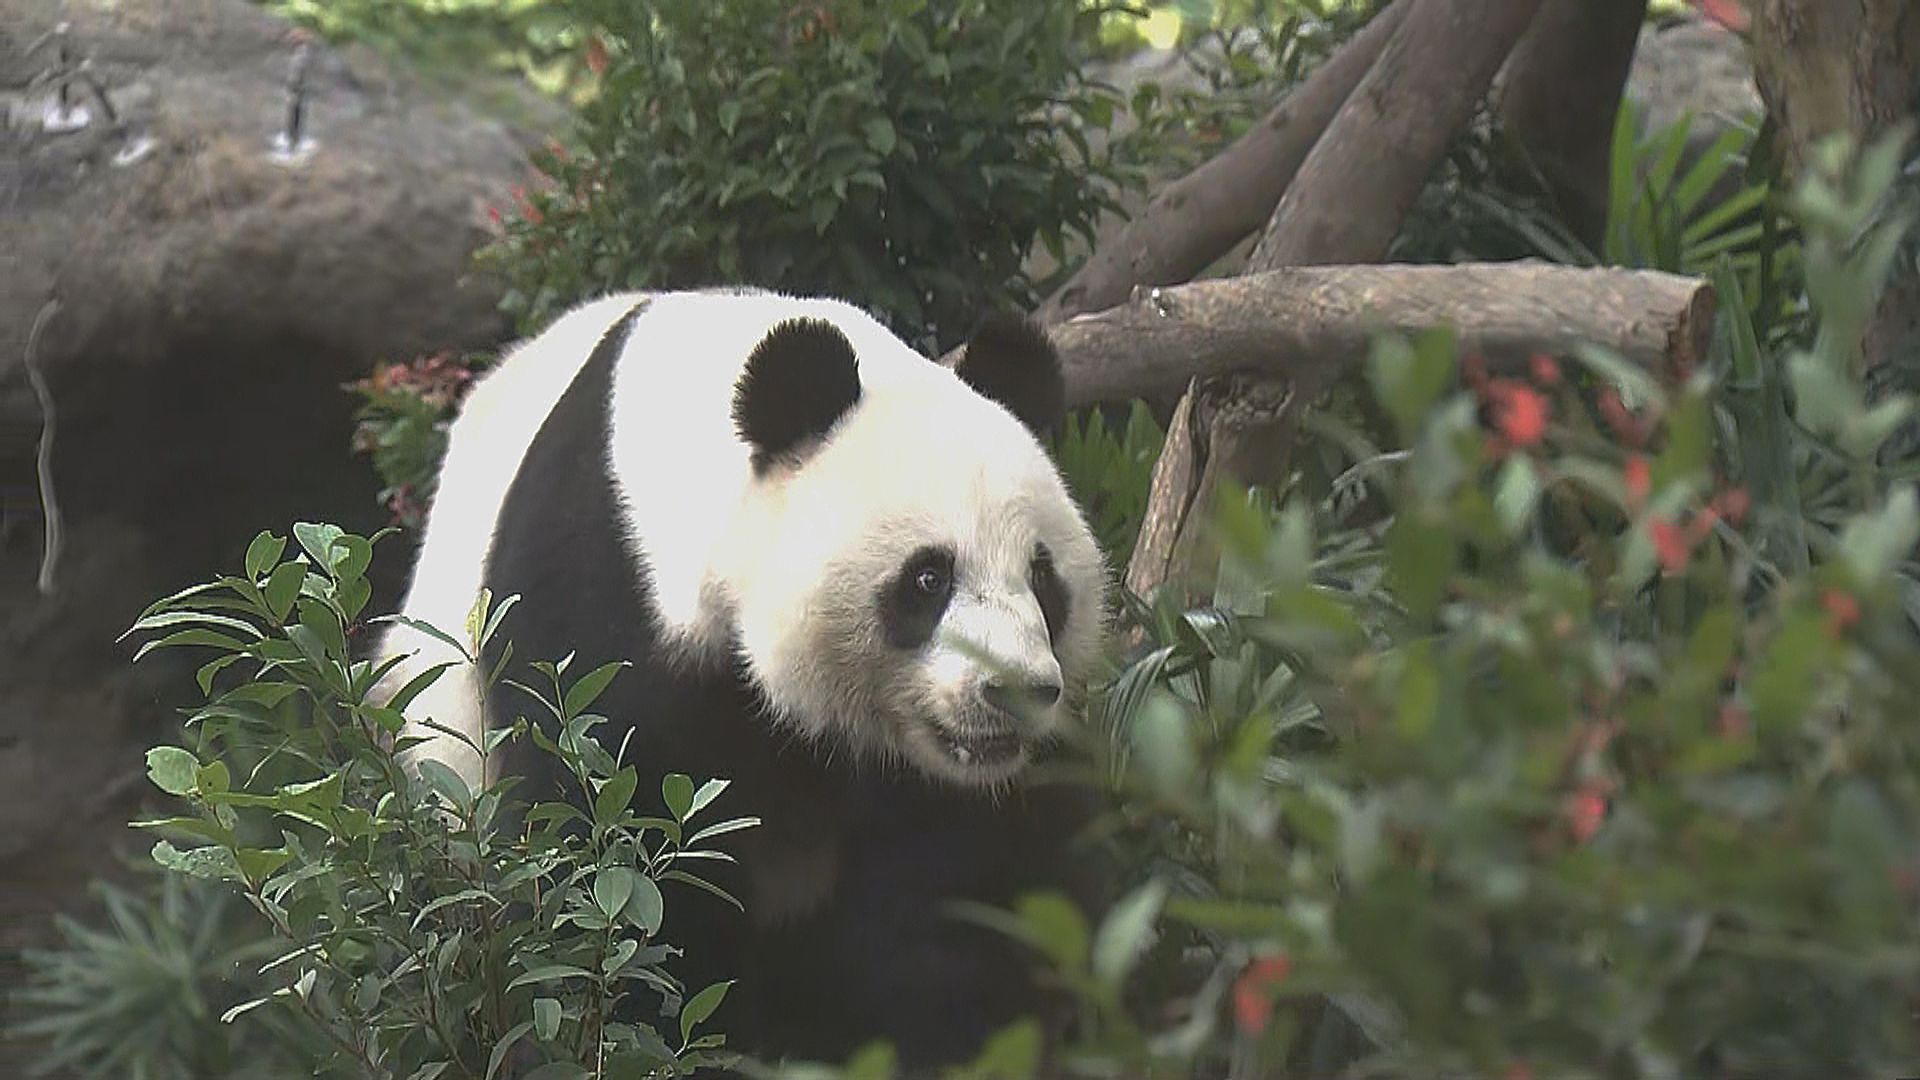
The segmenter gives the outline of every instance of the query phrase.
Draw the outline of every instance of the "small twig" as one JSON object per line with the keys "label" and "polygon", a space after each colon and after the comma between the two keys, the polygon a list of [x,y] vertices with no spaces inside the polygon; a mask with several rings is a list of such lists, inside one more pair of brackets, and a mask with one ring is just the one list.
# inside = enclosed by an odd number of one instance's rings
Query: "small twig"
{"label": "small twig", "polygon": [[37,582],[38,591],[45,597],[55,593],[55,572],[62,543],[62,522],[52,476],[52,456],[56,424],[55,405],[49,386],[37,366],[37,352],[40,338],[46,324],[59,309],[58,298],[49,298],[40,308],[28,337],[23,358],[28,379],[41,409],[43,422],[37,450],[37,475],[45,529],[44,549]]}

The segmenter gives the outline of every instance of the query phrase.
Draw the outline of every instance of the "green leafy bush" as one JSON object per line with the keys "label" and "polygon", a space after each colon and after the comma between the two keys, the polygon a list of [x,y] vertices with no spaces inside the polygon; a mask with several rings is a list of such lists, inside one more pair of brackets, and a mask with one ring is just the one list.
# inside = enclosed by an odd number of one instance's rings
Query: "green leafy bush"
{"label": "green leafy bush", "polygon": [[[181,814],[135,824],[162,834],[152,858],[171,871],[225,884],[245,896],[277,939],[269,992],[225,1010],[223,1021],[260,1009],[288,1010],[326,1038],[328,1055],[307,1063],[314,1072],[421,1078],[493,1076],[506,1060],[540,1078],[675,1075],[725,1059],[723,1035],[697,1031],[725,995],[728,984],[682,988],[670,973],[668,945],[658,937],[667,902],[679,888],[719,889],[688,871],[693,859],[717,857],[710,842],[755,821],[695,822],[728,784],[669,775],[660,794],[668,816],[639,816],[633,808],[636,772],[597,742],[591,705],[624,665],[612,663],[568,681],[569,659],[531,664],[542,679],[534,687],[505,677],[506,657],[485,679],[484,694],[512,686],[542,714],[490,732],[477,750],[490,753],[508,738],[526,738],[558,759],[571,783],[566,799],[527,806],[512,799],[509,779],[477,791],[437,761],[402,767],[401,708],[453,665],[429,668],[384,701],[372,691],[390,665],[352,659],[348,644],[361,630],[372,542],[328,526],[298,524],[291,558],[285,540],[264,532],[250,545],[243,570],[154,603],[129,632],[146,637],[138,656],[163,648],[209,648],[217,653],[196,676],[208,700],[187,718],[195,746],[157,746],[146,759],[155,786],[186,803]],[[483,593],[460,640],[423,625],[473,662],[513,599],[495,608]],[[639,1022],[639,1002],[655,999],[664,1023]]]}
{"label": "green leafy bush", "polygon": [[[1196,167],[1244,133],[1298,82],[1371,19],[1378,5],[1369,1],[1324,3],[1301,0],[1234,0],[1218,4],[1180,4],[1181,32],[1175,51],[1183,79],[1147,79],[1138,84],[1128,104],[1136,126],[1116,141],[1116,155],[1129,165],[1168,176]],[[1128,21],[1133,8],[1125,8],[1108,18]]]}
{"label": "green leafy bush", "polygon": [[916,345],[942,348],[958,342],[983,311],[1029,309],[1036,293],[1021,264],[1037,241],[1059,254],[1065,235],[1088,235],[1119,174],[1088,147],[1087,136],[1112,121],[1114,96],[1080,79],[1085,16],[1070,0],[843,0],[831,4],[746,0],[719,5],[620,0],[569,0],[568,9],[605,52],[600,93],[581,109],[575,154],[542,154],[538,164],[555,182],[534,193],[490,258],[513,285],[508,308],[529,328],[581,297],[612,288],[744,283],[858,299]]}
{"label": "green leafy bush", "polygon": [[419,357],[407,364],[382,365],[347,388],[362,400],[355,416],[354,451],[367,454],[384,484],[379,496],[398,525],[411,529],[421,528],[437,486],[439,466],[446,449],[448,426],[484,358],[479,354],[456,355],[446,351]]}
{"label": "green leafy bush", "polygon": [[[1190,611],[1134,606],[1145,644],[1104,696],[1127,827],[1142,861],[1133,891],[1091,930],[1057,905],[1029,904],[1016,921],[1083,999],[1089,1027],[1065,1060],[1071,1075],[1626,1077],[1897,1075],[1920,1055],[1920,729],[1913,722],[1920,601],[1920,503],[1911,480],[1879,463],[1874,449],[1913,408],[1910,398],[1870,403],[1859,385],[1858,332],[1909,222],[1876,213],[1900,163],[1888,143],[1849,165],[1832,156],[1796,192],[1816,333],[1790,349],[1761,351],[1731,269],[1722,348],[1704,371],[1645,372],[1588,349],[1570,367],[1543,357],[1519,374],[1459,362],[1446,335],[1378,347],[1367,374],[1402,448],[1356,464],[1349,481],[1374,488],[1391,512],[1371,519],[1293,498],[1273,512],[1256,499],[1221,506],[1225,557],[1212,604]],[[1806,521],[1792,485],[1763,471],[1810,439],[1846,464],[1829,528]]]}
{"label": "green leafy bush", "polygon": [[42,1076],[61,1071],[93,1080],[210,1080],[217,1077],[293,1078],[313,1075],[310,1063],[325,1053],[324,1038],[298,1015],[280,1012],[242,1030],[219,1020],[223,1010],[261,992],[259,966],[282,951],[272,939],[256,932],[239,896],[219,885],[163,871],[149,863],[132,888],[101,882],[93,889],[103,903],[105,922],[95,923],[70,915],[55,916],[59,944],[22,950],[26,979],[9,994],[16,1018],[5,1030],[11,1040],[41,1040],[46,1050],[30,1063],[30,1075]]}
{"label": "green leafy bush", "polygon": [[1166,437],[1143,402],[1131,402],[1123,427],[1110,427],[1104,410],[1092,409],[1070,414],[1052,446],[1053,457],[1094,532],[1111,566],[1123,566],[1131,553],[1145,513],[1152,472]]}

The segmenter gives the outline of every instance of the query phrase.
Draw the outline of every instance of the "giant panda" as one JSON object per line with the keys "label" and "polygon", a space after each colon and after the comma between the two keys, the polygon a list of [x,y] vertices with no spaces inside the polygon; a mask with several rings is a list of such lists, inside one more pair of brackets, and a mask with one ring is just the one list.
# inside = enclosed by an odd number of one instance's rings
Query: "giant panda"
{"label": "giant panda", "polygon": [[[570,311],[512,352],[472,390],[455,422],[402,613],[457,633],[480,590],[520,597],[482,661],[490,669],[509,640],[517,666],[572,654],[574,677],[610,660],[630,661],[592,710],[615,723],[600,739],[638,769],[645,800],[668,771],[732,781],[711,814],[759,816],[761,826],[727,837],[739,865],[701,868],[743,900],[745,913],[691,887],[669,892],[662,938],[685,953],[668,967],[690,989],[736,979],[713,1023],[735,1049],[766,1059],[838,1061],[871,1040],[889,1039],[910,1071],[967,1059],[994,1030],[1046,1003],[1031,974],[1036,959],[1004,935],[951,917],[950,900],[1009,905],[1025,890],[1058,889],[1088,905],[1102,893],[1103,867],[1077,836],[1091,811],[1087,789],[1031,780],[1080,706],[1108,624],[1110,576],[1091,532],[1039,439],[1064,409],[1059,361],[1041,331],[1016,319],[983,322],[952,369],[921,356],[869,314],[843,301],[740,289],[604,296]],[[470,735],[539,712],[502,686],[480,714],[479,671],[461,664],[409,705],[406,734],[477,786],[482,763],[470,750],[418,723],[426,717]],[[517,741],[488,756],[490,772],[520,778],[519,795],[554,798],[559,780],[549,756]],[[400,623],[381,642],[382,656],[409,654],[391,682],[458,654]]]}

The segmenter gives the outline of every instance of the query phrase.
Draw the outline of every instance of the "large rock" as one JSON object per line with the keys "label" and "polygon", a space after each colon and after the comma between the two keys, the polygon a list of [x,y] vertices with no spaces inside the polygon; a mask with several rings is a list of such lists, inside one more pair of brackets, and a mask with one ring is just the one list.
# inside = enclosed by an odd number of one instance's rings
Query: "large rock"
{"label": "large rock", "polygon": [[[233,567],[255,530],[324,517],[365,531],[383,524],[370,468],[348,452],[352,400],[341,387],[379,360],[404,360],[429,349],[483,347],[506,335],[495,286],[470,271],[470,254],[487,238],[486,208],[529,179],[524,137],[371,56],[316,48],[308,77],[312,151],[291,165],[271,156],[270,138],[283,120],[291,41],[287,24],[240,0],[0,0],[0,104],[9,116],[0,144],[0,652],[0,984],[9,983],[8,948],[44,932],[43,912],[75,902],[81,882],[131,837],[123,825],[143,791],[142,754],[194,690],[179,662],[129,667],[130,649],[113,641],[150,599]],[[132,135],[154,140],[137,162],[114,163],[124,144],[101,124],[53,135],[40,124],[45,93],[28,85],[52,58],[26,49],[61,17],[71,19],[70,41],[91,60]],[[52,490],[66,523],[51,596],[37,589],[43,525],[35,468],[42,413],[20,363],[30,326],[48,299],[59,301],[37,351],[56,411]],[[406,553],[390,542],[382,559],[389,602]]]}
{"label": "large rock", "polygon": [[1764,104],[1759,95],[1747,46],[1743,38],[1708,20],[1690,15],[1659,23],[1650,22],[1641,34],[1626,88],[1649,130],[1660,130],[1684,116],[1694,117],[1696,129],[1715,134],[1729,126],[1751,121],[1764,113]]}

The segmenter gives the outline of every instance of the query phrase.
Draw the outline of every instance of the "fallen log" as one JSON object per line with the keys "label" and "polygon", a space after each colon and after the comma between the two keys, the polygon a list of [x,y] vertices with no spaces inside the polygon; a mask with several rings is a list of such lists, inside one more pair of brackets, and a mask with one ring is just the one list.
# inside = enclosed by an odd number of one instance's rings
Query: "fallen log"
{"label": "fallen log", "polygon": [[1598,344],[1652,370],[1681,370],[1697,363],[1706,355],[1715,309],[1712,289],[1705,281],[1656,271],[1572,268],[1529,261],[1497,264],[1286,267],[1257,274],[1135,291],[1130,301],[1104,311],[1082,315],[1047,328],[1062,360],[1068,400],[1073,406],[1177,395],[1194,379],[1245,371],[1286,378],[1333,373],[1364,358],[1377,332],[1411,333],[1443,325],[1457,329],[1463,348],[1494,354],[1565,353],[1580,343]]}

